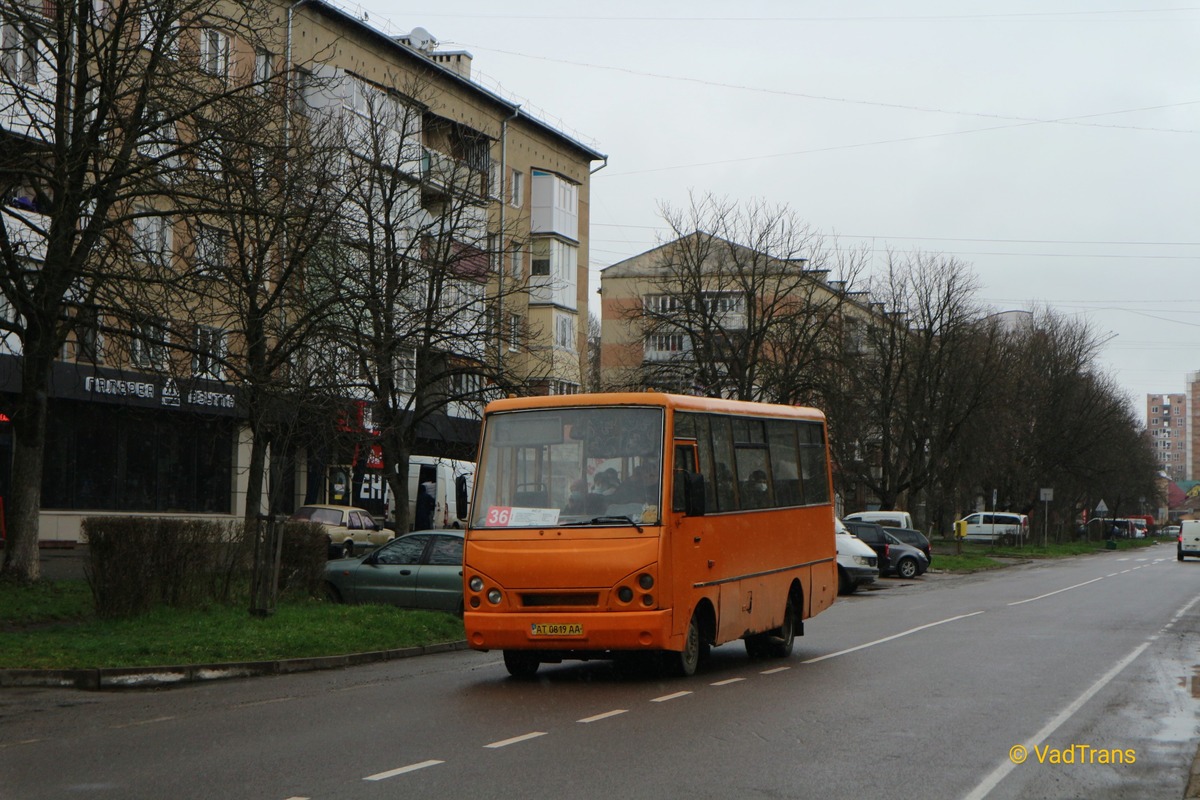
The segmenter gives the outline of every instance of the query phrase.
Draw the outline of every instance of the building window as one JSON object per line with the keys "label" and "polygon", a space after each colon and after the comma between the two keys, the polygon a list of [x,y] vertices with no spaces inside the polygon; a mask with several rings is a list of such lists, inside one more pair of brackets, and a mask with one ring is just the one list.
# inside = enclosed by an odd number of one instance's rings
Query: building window
{"label": "building window", "polygon": [[683,311],[685,307],[682,298],[672,295],[650,295],[645,298],[643,302],[646,312],[653,315],[670,316]]}
{"label": "building window", "polygon": [[396,360],[394,372],[394,377],[397,391],[406,394],[413,394],[416,389],[416,355],[415,350],[407,349],[400,352]]}
{"label": "building window", "polygon": [[531,247],[532,251],[531,276],[549,276],[551,265],[551,240],[542,238],[533,240]]}
{"label": "building window", "polygon": [[575,328],[574,319],[568,316],[561,315],[556,318],[555,345],[566,350],[575,351]]}
{"label": "building window", "polygon": [[195,246],[195,269],[198,274],[204,276],[211,276],[219,274],[226,269],[228,260],[228,233],[216,227],[201,224],[197,231]]}
{"label": "building window", "polygon": [[165,323],[161,320],[155,320],[134,325],[130,342],[130,360],[133,365],[145,369],[161,369],[165,364],[166,330]]}
{"label": "building window", "polygon": [[271,65],[271,58],[269,53],[261,49],[256,49],[255,53],[254,72],[253,78],[256,91],[264,94],[267,90],[267,86],[272,76]]}
{"label": "building window", "polygon": [[224,330],[206,326],[197,326],[195,330],[193,362],[193,376],[219,380],[223,379],[224,371],[222,364],[227,356],[227,348]]}
{"label": "building window", "polygon": [[515,240],[512,243],[512,248],[510,256],[511,261],[510,268],[510,273],[513,278],[520,279],[523,275],[523,271],[524,251],[522,245],[519,241]]}
{"label": "building window", "polygon": [[524,174],[520,171],[513,169],[511,179],[511,190],[510,201],[512,206],[519,208],[523,206],[524,184]]}
{"label": "building window", "polygon": [[101,355],[101,337],[99,329],[99,316],[97,310],[93,307],[81,307],[76,311],[74,328],[76,347],[75,357],[76,361],[96,364],[103,363]]}
{"label": "building window", "polygon": [[228,77],[229,63],[230,41],[228,34],[215,28],[202,28],[200,32],[200,69],[205,73],[222,78]]}
{"label": "building window", "polygon": [[7,76],[16,83],[31,85],[36,82],[37,72],[37,38],[31,26],[13,23],[8,23],[0,27],[0,61]]}
{"label": "building window", "polygon": [[498,271],[501,257],[500,252],[500,238],[498,234],[494,233],[488,233],[486,237],[486,248],[488,255],[490,270],[494,272]]}
{"label": "building window", "polygon": [[572,395],[577,394],[581,391],[579,384],[558,380],[551,380],[548,385],[547,390],[550,395]]}
{"label": "building window", "polygon": [[520,341],[520,335],[521,319],[519,315],[514,314],[509,316],[509,341],[508,346],[510,351],[515,351],[519,349]]}
{"label": "building window", "polygon": [[133,221],[134,252],[136,257],[146,262],[163,264],[171,252],[172,244],[171,226],[168,218],[159,214],[154,209],[144,208],[139,210]]}

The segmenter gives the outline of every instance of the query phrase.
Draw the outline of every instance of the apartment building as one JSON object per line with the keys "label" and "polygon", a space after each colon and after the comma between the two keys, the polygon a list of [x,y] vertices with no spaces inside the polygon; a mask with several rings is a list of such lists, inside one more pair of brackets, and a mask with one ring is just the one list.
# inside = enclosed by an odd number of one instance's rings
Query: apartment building
{"label": "apartment building", "polygon": [[[142,5],[113,0],[93,22],[98,32],[142,45],[157,74],[174,74],[176,91],[226,93],[193,119],[156,120],[155,131],[171,126],[171,136],[147,136],[144,123],[134,153],[157,168],[162,197],[111,206],[128,236],[109,233],[104,265],[187,270],[208,280],[211,291],[162,298],[159,312],[121,320],[120,295],[70,303],[69,331],[48,369],[47,434],[40,531],[42,540],[76,541],[82,518],[97,513],[172,513],[236,519],[246,512],[258,398],[242,381],[255,333],[240,322],[240,298],[220,290],[220,276],[258,257],[263,287],[287,273],[280,265],[297,221],[259,254],[247,254],[245,243],[265,234],[233,230],[220,205],[239,176],[203,149],[206,122],[221,126],[220,109],[254,101],[261,113],[254,124],[288,146],[320,130],[367,134],[400,154],[390,167],[413,261],[444,245],[449,272],[438,278],[438,299],[454,313],[435,349],[456,389],[419,425],[413,452],[460,457],[473,454],[479,408],[497,375],[541,392],[577,392],[585,358],[590,174],[606,155],[471,79],[471,54],[441,51],[423,28],[398,37],[323,0],[260,4],[184,3],[181,17],[148,25]],[[277,447],[287,488],[283,505],[328,500],[330,471],[348,468],[355,481],[351,500],[381,511],[379,449],[373,446],[379,400],[359,374],[371,360],[350,354],[342,372],[346,381],[310,420],[330,430],[323,444]],[[37,1],[5,10],[0,79],[0,134],[8,153],[26,151],[31,159],[52,157],[54,66],[69,58],[71,47],[50,39],[55,6]],[[12,158],[0,165],[4,193],[3,226],[16,255],[6,262],[11,275],[23,266],[49,274],[55,265],[50,207],[42,179]],[[24,295],[5,298],[0,353],[0,482],[0,498],[10,492],[14,443],[11,421],[30,362],[28,315],[21,312]],[[337,231],[375,229],[370,203],[337,201]],[[367,281],[360,238],[336,254],[339,272]],[[398,375],[413,375],[428,353],[395,355]],[[371,154],[349,147],[331,166],[358,163]],[[352,171],[320,190],[350,193]],[[160,85],[147,82],[146,100],[131,93],[124,102],[154,102]],[[385,107],[402,125],[386,131],[377,112]],[[330,363],[339,363],[346,342],[329,346]],[[181,307],[190,312],[187,328],[172,320]],[[292,288],[312,291],[312,272]],[[448,231],[445,243],[433,242],[433,229]],[[186,157],[167,152],[183,139]]]}
{"label": "apartment building", "polygon": [[[669,391],[712,394],[776,402],[795,402],[796,376],[804,370],[805,359],[815,357],[821,348],[861,348],[865,321],[873,312],[861,293],[848,292],[840,282],[827,279],[826,271],[811,268],[803,258],[780,259],[707,234],[696,232],[602,269],[601,276],[601,385],[609,389],[658,388]],[[802,343],[804,352],[788,351]]]}
{"label": "apartment building", "polygon": [[1190,444],[1186,393],[1146,395],[1147,430],[1149,434],[1162,471],[1173,481],[1189,480],[1188,452]]}

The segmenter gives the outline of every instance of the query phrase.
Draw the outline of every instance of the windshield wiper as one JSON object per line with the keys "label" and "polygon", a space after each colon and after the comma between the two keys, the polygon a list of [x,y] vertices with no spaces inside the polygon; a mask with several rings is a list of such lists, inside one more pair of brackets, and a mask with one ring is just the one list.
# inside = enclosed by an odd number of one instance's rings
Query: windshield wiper
{"label": "windshield wiper", "polygon": [[643,527],[631,517],[627,515],[604,515],[591,518],[588,524],[594,524],[610,522],[624,522],[636,528],[639,533],[643,532]]}

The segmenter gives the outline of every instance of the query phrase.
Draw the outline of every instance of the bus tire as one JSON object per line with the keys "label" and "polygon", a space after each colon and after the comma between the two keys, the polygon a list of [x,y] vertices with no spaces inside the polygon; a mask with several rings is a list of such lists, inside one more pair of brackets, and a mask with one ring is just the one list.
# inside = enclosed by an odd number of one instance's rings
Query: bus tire
{"label": "bus tire", "polygon": [[794,647],[795,625],[795,609],[790,597],[786,603],[782,625],[777,629],[767,634],[764,640],[764,649],[767,656],[775,658],[786,658],[790,656]]}
{"label": "bus tire", "polygon": [[525,680],[532,679],[540,667],[540,661],[535,653],[527,651],[503,650],[503,657],[505,666],[510,675],[515,678]]}
{"label": "bus tire", "polygon": [[685,635],[683,651],[679,652],[669,651],[665,653],[665,660],[670,671],[678,677],[689,677],[695,674],[704,648],[701,639],[700,624],[694,612]]}

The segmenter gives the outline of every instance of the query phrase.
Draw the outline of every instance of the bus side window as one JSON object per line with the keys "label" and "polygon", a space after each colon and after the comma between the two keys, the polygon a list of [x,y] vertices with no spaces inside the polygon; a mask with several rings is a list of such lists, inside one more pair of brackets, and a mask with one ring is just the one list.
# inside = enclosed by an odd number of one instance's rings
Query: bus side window
{"label": "bus side window", "polygon": [[678,443],[674,447],[674,466],[672,486],[672,510],[676,512],[686,512],[685,483],[687,474],[697,472],[696,444],[690,442]]}

